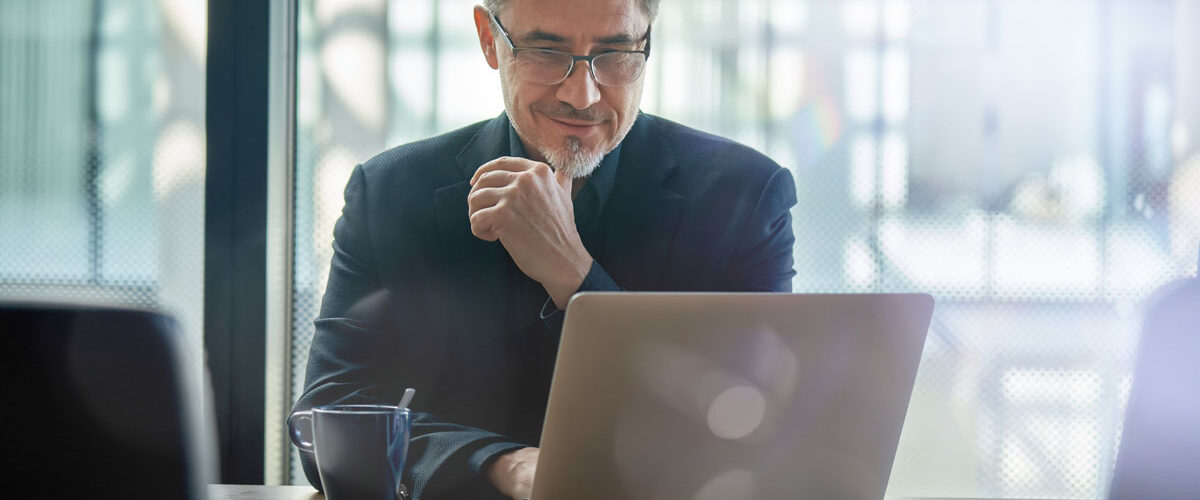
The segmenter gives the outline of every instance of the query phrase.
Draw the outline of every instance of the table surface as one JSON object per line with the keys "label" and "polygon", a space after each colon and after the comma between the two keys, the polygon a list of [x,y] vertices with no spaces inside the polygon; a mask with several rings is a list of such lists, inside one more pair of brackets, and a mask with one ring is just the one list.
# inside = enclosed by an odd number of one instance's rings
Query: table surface
{"label": "table surface", "polygon": [[324,496],[310,486],[277,486],[210,484],[208,488],[208,500],[324,500]]}
{"label": "table surface", "polygon": [[[210,484],[208,488],[209,500],[324,500],[324,496],[313,488],[309,486],[277,486]],[[925,498],[914,498],[910,497],[903,500],[984,500],[979,499],[951,498],[947,497]]]}

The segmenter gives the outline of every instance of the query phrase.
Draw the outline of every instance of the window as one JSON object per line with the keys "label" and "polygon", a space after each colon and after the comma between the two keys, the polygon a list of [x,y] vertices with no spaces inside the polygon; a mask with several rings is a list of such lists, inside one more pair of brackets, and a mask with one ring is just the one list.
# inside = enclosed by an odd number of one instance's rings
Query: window
{"label": "window", "polygon": [[186,338],[186,347],[199,367],[203,351],[205,139],[204,135],[205,17],[206,2],[189,0],[117,0],[95,1],[57,0],[14,0],[0,2],[0,299],[98,302],[166,309],[178,319]]}
{"label": "window", "polygon": [[[643,110],[747,143],[793,171],[800,200],[794,211],[797,292],[929,292],[939,299],[889,487],[889,497],[1101,497],[1105,493],[1119,436],[1137,338],[1138,306],[1151,290],[1172,279],[1195,273],[1200,236],[1200,199],[1183,194],[1200,192],[1200,44],[1200,15],[1188,0],[1151,2],[992,0],[664,0],[646,78]],[[291,382],[277,388],[297,398],[331,255],[332,228],[342,205],[341,193],[352,167],[386,148],[493,117],[503,111],[498,78],[479,54],[468,0],[300,0]],[[304,481],[294,460],[289,480]],[[267,452],[282,464],[287,448]]]}

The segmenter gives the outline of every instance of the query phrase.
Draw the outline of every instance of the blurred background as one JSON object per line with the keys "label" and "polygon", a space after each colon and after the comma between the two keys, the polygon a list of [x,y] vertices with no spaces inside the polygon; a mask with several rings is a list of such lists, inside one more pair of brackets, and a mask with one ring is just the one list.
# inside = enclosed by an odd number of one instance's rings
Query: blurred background
{"label": "blurred background", "polygon": [[206,2],[190,0],[0,0],[0,299],[30,299],[108,303],[161,308],[172,312],[187,335],[187,348],[198,362],[203,354],[205,139],[205,94]]}
{"label": "blurred background", "polygon": [[[1143,301],[1158,285],[1196,272],[1200,228],[1200,0],[662,0],[642,110],[744,142],[766,153],[794,174],[800,201],[794,209],[797,292],[930,292],[939,300],[888,491],[893,499],[911,496],[1100,498],[1105,494],[1120,434]],[[167,309],[180,317],[198,358],[203,347],[205,2],[201,0],[3,0],[0,4],[0,296],[117,301]],[[289,226],[291,258],[287,352],[266,368],[269,399],[290,402],[299,395],[315,318],[328,271],[333,225],[342,208],[342,189],[353,166],[392,146],[494,117],[503,110],[498,78],[478,52],[469,0],[298,0],[294,188]],[[279,424],[267,422],[267,482],[304,482]]]}

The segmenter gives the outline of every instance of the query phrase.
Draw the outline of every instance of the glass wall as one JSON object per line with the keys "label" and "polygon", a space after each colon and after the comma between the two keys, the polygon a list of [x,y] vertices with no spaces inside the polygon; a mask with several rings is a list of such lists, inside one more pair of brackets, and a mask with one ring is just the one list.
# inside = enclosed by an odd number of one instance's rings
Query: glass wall
{"label": "glass wall", "polygon": [[[1200,234],[1200,84],[1200,5],[1188,0],[663,0],[642,105],[645,111],[741,141],[768,154],[795,174],[800,201],[794,211],[797,292],[930,292],[939,300],[889,487],[889,496],[1100,498],[1107,488],[1129,385],[1141,301],[1161,283],[1195,273]],[[469,0],[300,0],[292,367],[291,400],[299,396],[314,319],[328,274],[333,224],[340,212],[342,191],[352,166],[389,147],[493,117],[503,111],[498,78],[479,54]],[[293,463],[291,481],[304,481]]]}
{"label": "glass wall", "polygon": [[204,107],[206,2],[194,0],[5,0],[0,3],[0,300],[82,301],[166,309],[180,321],[194,362],[202,361],[204,210]]}

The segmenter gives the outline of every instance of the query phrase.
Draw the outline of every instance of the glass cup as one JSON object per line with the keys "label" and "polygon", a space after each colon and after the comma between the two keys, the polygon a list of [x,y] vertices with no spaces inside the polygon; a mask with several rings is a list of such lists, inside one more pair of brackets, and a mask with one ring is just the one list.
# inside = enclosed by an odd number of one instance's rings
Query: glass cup
{"label": "glass cup", "polygon": [[330,500],[344,500],[363,499],[394,500],[404,498],[401,480],[406,459],[411,426],[410,410],[388,405],[331,405],[293,413],[288,420],[289,434],[293,442],[300,450],[314,453],[319,474],[326,498]]}

